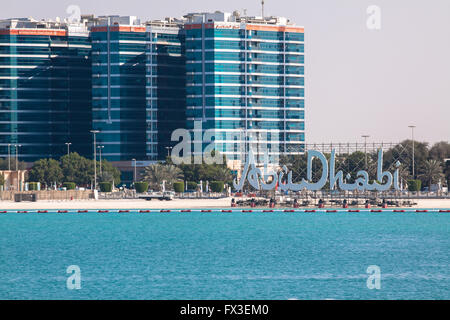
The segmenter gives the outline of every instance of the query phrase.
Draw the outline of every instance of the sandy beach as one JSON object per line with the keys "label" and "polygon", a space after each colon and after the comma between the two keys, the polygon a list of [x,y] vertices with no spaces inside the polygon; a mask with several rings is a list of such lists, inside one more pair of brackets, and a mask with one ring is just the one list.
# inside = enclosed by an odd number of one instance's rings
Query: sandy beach
{"label": "sandy beach", "polygon": [[[185,209],[208,208],[229,208],[231,203],[231,198],[223,198],[221,199],[176,199],[169,201],[164,201],[154,200],[150,201],[142,200],[70,200],[42,200],[35,202],[24,202],[0,201],[0,210],[23,209],[23,210],[30,209],[30,210],[37,209]],[[419,204],[413,208],[425,208],[450,209],[450,199],[422,199],[413,201]]]}

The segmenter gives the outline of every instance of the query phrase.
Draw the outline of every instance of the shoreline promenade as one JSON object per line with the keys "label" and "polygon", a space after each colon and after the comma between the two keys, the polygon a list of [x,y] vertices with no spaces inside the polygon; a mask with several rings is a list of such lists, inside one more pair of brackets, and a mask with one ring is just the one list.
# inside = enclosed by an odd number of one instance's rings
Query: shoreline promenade
{"label": "shoreline promenade", "polygon": [[[131,209],[182,209],[223,208],[230,208],[232,197],[217,199],[176,199],[168,201],[164,201],[154,200],[150,201],[133,199],[133,200],[122,199],[120,200],[43,200],[35,202],[24,202],[0,201],[0,210],[29,209],[31,210],[36,209]],[[417,199],[417,205],[410,208],[421,208],[450,209],[450,199]],[[340,206],[335,206],[332,208],[340,208]],[[285,208],[293,208],[287,206]]]}

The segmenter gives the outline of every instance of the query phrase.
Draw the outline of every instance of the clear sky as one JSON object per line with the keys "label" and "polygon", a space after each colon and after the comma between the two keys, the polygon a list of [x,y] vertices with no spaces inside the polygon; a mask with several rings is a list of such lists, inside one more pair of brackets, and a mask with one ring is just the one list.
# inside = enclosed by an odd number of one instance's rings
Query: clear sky
{"label": "clear sky", "polygon": [[[371,135],[368,141],[385,142],[396,142],[410,137],[411,132],[407,125],[416,124],[415,135],[417,140],[433,142],[450,139],[450,0],[265,0],[265,15],[278,15],[287,17],[297,24],[305,26],[306,38],[306,138],[308,142],[363,142],[362,134]],[[260,0],[229,0],[225,1],[203,0],[125,0],[72,0],[68,1],[32,0],[2,2],[0,13],[0,18],[19,17],[50,18],[67,17],[66,8],[70,5],[78,5],[83,13],[92,13],[96,15],[114,14],[139,16],[142,20],[163,18],[167,16],[179,17],[189,12],[247,10],[247,15],[260,15],[261,9]],[[381,10],[381,30],[369,30],[366,23],[369,16],[366,11],[369,5],[377,5]]]}

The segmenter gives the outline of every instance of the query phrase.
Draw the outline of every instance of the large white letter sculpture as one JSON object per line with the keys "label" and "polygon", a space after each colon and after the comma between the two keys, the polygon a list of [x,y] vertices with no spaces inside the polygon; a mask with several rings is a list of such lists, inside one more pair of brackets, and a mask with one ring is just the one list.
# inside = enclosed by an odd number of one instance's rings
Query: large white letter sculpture
{"label": "large white letter sculpture", "polygon": [[[369,175],[367,171],[361,170],[356,173],[356,178],[354,183],[348,183],[344,182],[342,170],[336,172],[335,168],[336,156],[334,148],[331,153],[329,166],[326,156],[321,152],[314,150],[307,151],[307,180],[304,179],[298,184],[292,182],[292,173],[284,164],[278,175],[275,171],[267,172],[268,155],[265,155],[264,162],[264,174],[262,174],[260,169],[256,167],[253,153],[250,148],[240,182],[235,178],[233,182],[234,188],[238,191],[242,190],[246,179],[253,188],[260,190],[273,190],[277,184],[282,192],[287,190],[296,191],[305,190],[316,191],[321,190],[326,184],[329,176],[330,186],[330,190],[334,190],[336,186],[345,191],[352,191],[356,190],[361,191],[388,191],[394,182],[394,190],[400,190],[399,183],[399,161],[395,165],[396,169],[393,176],[389,171],[383,171],[383,152],[381,148],[378,152],[377,173],[377,180],[370,184]],[[321,162],[322,166],[322,175],[318,182],[312,182],[312,163],[314,158],[318,158]],[[348,173],[345,178],[350,179],[350,175]],[[269,177],[273,178],[269,183]]]}

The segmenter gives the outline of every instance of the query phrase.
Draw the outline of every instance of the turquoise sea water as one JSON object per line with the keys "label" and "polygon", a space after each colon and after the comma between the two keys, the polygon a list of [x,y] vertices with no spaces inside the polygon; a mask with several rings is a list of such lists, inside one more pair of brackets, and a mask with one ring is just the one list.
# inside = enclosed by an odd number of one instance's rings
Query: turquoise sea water
{"label": "turquoise sea water", "polygon": [[[450,299],[450,213],[341,213],[242,213],[202,212],[141,213],[133,212],[127,213],[0,213],[0,299]],[[66,286],[66,267],[77,264],[81,270],[81,290],[69,290]],[[367,275],[366,270],[369,265],[378,265],[381,270],[381,290],[369,290],[366,285]]]}

